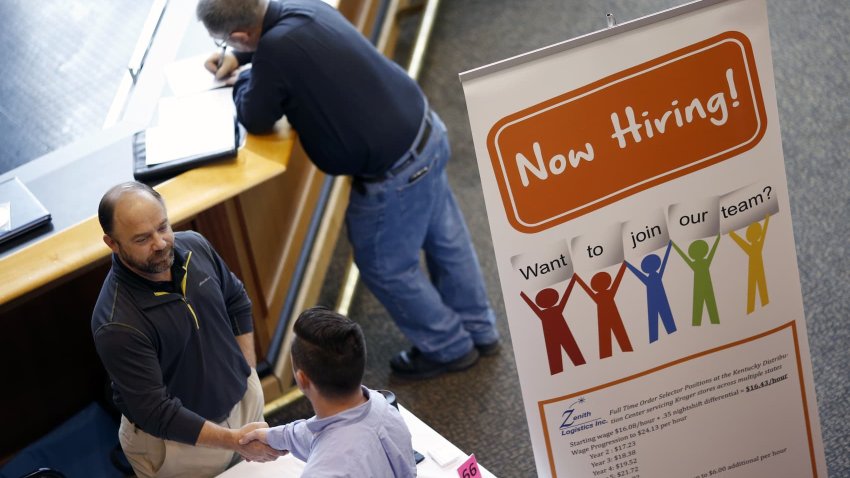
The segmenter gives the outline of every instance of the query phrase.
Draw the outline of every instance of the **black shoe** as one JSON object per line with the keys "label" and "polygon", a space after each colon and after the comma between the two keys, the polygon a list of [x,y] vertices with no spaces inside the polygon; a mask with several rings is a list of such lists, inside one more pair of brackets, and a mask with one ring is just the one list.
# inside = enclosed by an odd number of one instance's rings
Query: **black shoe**
{"label": "black shoe", "polygon": [[475,347],[478,351],[481,356],[492,356],[498,354],[501,348],[501,340],[497,338],[494,342],[486,344],[475,344]]}
{"label": "black shoe", "polygon": [[438,362],[425,358],[421,351],[417,347],[413,347],[408,351],[402,351],[390,360],[390,366],[392,370],[397,376],[410,379],[423,379],[432,378],[447,372],[455,372],[467,369],[474,365],[479,360],[479,353],[477,349],[473,347],[468,353],[461,357],[448,362]]}

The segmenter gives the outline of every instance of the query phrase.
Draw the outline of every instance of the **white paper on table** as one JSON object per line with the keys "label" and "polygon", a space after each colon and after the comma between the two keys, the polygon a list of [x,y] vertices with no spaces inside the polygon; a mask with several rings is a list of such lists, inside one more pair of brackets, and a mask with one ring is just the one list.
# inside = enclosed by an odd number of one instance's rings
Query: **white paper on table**
{"label": "white paper on table", "polygon": [[218,478],[241,478],[245,477],[258,478],[296,478],[301,477],[306,464],[290,454],[288,454],[274,461],[266,463],[242,461],[233,467],[218,476]]}
{"label": "white paper on table", "polygon": [[167,126],[186,127],[187,123],[196,123],[207,118],[226,116],[232,118],[235,114],[235,108],[232,98],[232,88],[227,87],[186,96],[178,96],[164,97],[159,100],[157,109],[158,117],[158,126]]}
{"label": "white paper on table", "polygon": [[235,108],[231,99],[231,88],[201,92],[194,95],[179,97],[166,97],[161,99],[158,106],[158,125],[147,128],[145,140],[146,156],[146,165],[150,166],[193,156],[201,156],[231,149],[235,142],[235,129],[234,122]]}
{"label": "white paper on table", "polygon": [[166,79],[171,89],[175,96],[183,96],[201,92],[226,86],[225,82],[221,80],[216,80],[214,75],[205,68],[204,63],[209,55],[208,53],[198,55],[176,61],[165,66],[165,73]]}
{"label": "white paper on table", "polygon": [[195,156],[200,156],[230,149],[234,144],[234,124],[231,116],[212,121],[206,121],[193,126],[184,128],[164,127],[160,126],[148,128],[146,132],[146,162],[148,166]]}

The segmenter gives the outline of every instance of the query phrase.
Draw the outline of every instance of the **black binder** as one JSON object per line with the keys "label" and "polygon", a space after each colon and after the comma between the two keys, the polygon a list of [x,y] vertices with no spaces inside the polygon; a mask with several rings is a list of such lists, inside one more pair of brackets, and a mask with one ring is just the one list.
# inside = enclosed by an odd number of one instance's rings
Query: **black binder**
{"label": "black binder", "polygon": [[203,152],[162,163],[151,165],[146,165],[146,152],[145,129],[134,134],[133,141],[133,176],[140,181],[149,181],[167,178],[201,165],[229,158],[235,158],[240,144],[241,132],[240,126],[234,117],[234,138],[232,143],[228,148]]}
{"label": "black binder", "polygon": [[[13,177],[0,183],[0,243],[4,243],[27,232],[50,222],[52,217],[43,205],[17,177]],[[7,210],[9,212],[8,219],[6,214]]]}

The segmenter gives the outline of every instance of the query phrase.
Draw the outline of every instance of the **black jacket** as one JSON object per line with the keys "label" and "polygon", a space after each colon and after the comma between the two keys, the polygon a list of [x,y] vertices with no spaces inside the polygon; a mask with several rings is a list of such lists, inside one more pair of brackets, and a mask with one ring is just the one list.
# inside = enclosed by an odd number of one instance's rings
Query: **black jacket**
{"label": "black jacket", "polygon": [[234,336],[252,332],[251,303],[241,283],[202,236],[194,232],[176,232],[174,241],[175,261],[172,268],[173,284],[152,282],[130,271],[115,255],[94,309],[91,327],[97,351],[112,381],[115,404],[130,421],[154,436],[191,444],[195,443],[205,420],[220,422],[226,418],[232,408],[244,396],[250,369]]}
{"label": "black jacket", "polygon": [[417,83],[398,65],[379,52],[338,10],[319,0],[270,1],[263,21],[261,37],[255,53],[241,52],[236,55],[241,64],[252,62],[252,68],[241,72],[233,88],[233,95],[239,121],[251,133],[267,133],[283,115],[298,133],[299,140],[313,163],[323,172],[334,175],[376,176],[386,171],[412,147],[426,112],[426,100]]}

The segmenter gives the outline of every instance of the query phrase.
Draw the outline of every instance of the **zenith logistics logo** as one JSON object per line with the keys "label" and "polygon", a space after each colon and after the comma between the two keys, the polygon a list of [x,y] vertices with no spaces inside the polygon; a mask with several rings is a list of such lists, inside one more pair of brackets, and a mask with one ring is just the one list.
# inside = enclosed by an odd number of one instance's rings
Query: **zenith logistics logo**
{"label": "zenith logistics logo", "polygon": [[597,426],[606,424],[608,420],[593,418],[592,412],[582,407],[576,407],[576,405],[583,405],[586,401],[584,397],[580,397],[579,399],[569,405],[567,409],[561,414],[561,423],[559,427],[562,436],[574,434],[578,432],[591,429]]}

